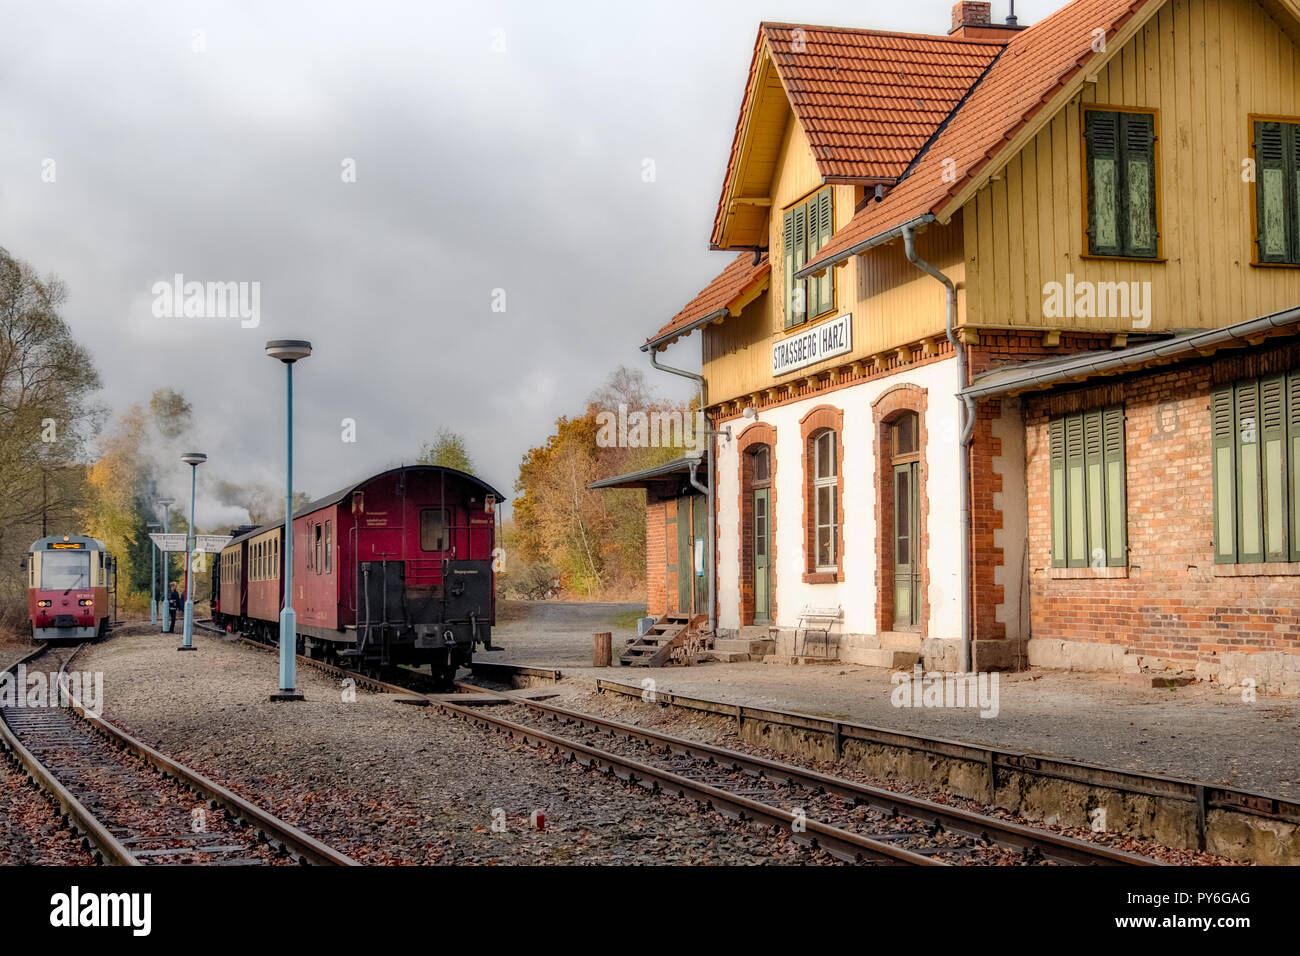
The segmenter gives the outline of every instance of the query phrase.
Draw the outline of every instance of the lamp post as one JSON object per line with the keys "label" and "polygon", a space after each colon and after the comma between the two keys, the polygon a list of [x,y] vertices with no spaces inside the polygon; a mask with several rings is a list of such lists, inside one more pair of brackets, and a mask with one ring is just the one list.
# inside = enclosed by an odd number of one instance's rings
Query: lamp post
{"label": "lamp post", "polygon": [[[161,633],[170,632],[170,617],[167,611],[169,577],[170,553],[163,549],[162,554],[162,567],[163,575],[160,605],[158,612],[162,624]],[[162,519],[163,534],[168,534],[168,517],[170,508],[175,502],[175,498],[166,497],[157,499],[157,504],[163,508]]]}
{"label": "lamp post", "polygon": [[182,461],[191,466],[192,474],[190,519],[186,543],[186,599],[184,609],[183,642],[177,649],[181,651],[190,651],[195,650],[192,643],[193,623],[192,568],[192,554],[195,544],[194,522],[195,518],[195,500],[197,467],[208,459],[204,453],[190,452],[181,457]]}
{"label": "lamp post", "polygon": [[284,363],[287,374],[287,409],[286,448],[287,454],[286,501],[283,553],[283,571],[284,605],[280,615],[279,652],[279,690],[271,695],[271,701],[303,700],[305,696],[296,690],[296,616],[292,605],[293,541],[293,456],[293,367],[296,362],[309,356],[312,350],[311,343],[303,340],[273,340],[266,343],[265,350],[267,355]]}
{"label": "lamp post", "polygon": [[[157,597],[156,593],[157,583],[157,570],[156,563],[157,545],[150,536],[151,564],[151,611],[150,620],[152,624],[157,622]],[[162,526],[156,522],[147,523],[146,529],[147,533]]]}

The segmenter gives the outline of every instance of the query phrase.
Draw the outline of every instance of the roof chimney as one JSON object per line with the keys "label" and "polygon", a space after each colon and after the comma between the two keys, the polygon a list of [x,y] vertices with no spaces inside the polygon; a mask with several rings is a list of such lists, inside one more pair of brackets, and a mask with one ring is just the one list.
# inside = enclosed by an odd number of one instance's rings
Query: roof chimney
{"label": "roof chimney", "polygon": [[963,0],[952,7],[952,24],[950,35],[967,27],[987,27],[991,25],[991,2],[972,2],[972,0]]}
{"label": "roof chimney", "polygon": [[1018,22],[1014,12],[1014,2],[1011,3],[1011,11],[1005,24],[992,22],[991,15],[992,4],[986,0],[963,0],[952,7],[952,26],[949,32],[949,36],[974,39],[986,39],[1009,40],[1014,33],[1024,29]]}

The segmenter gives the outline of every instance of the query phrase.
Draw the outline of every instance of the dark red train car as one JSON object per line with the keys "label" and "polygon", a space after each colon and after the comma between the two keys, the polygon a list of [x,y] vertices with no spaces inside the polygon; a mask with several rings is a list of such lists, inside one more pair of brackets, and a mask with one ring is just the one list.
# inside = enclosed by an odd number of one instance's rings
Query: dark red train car
{"label": "dark red train car", "polygon": [[211,607],[214,621],[223,625],[229,620],[235,622],[243,620],[247,614],[247,572],[246,550],[242,545],[255,531],[262,530],[249,526],[233,529],[232,540],[218,556],[215,564]]}
{"label": "dark red train car", "polygon": [[[405,466],[376,475],[304,506],[294,515],[294,603],[300,649],[316,657],[365,665],[430,664],[435,675],[449,681],[459,666],[468,664],[477,643],[488,647],[495,620],[494,556],[496,503],[503,499],[499,492],[474,476],[439,466]],[[239,604],[222,589],[223,624],[238,620],[241,629],[272,640],[277,636],[282,596],[282,526],[266,526],[232,541],[222,556],[233,565],[242,561],[246,567],[241,614],[232,612]]]}

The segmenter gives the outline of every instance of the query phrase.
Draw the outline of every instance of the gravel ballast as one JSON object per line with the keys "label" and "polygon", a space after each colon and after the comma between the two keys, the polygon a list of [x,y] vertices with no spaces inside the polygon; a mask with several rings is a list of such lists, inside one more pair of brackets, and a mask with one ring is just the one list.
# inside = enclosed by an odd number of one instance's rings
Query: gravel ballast
{"label": "gravel ballast", "polygon": [[[306,667],[298,670],[298,686],[308,699],[299,703],[272,703],[267,699],[277,683],[275,657],[201,632],[194,637],[198,652],[178,655],[174,638],[144,627],[130,628],[79,657],[80,669],[104,671],[104,718],[363,863],[665,864],[678,863],[755,864],[829,862],[787,838],[732,822],[692,801],[622,784],[536,749],[450,718],[433,709],[399,704],[391,697],[357,690],[350,701],[336,680]],[[532,826],[534,811],[544,813],[544,830]]]}

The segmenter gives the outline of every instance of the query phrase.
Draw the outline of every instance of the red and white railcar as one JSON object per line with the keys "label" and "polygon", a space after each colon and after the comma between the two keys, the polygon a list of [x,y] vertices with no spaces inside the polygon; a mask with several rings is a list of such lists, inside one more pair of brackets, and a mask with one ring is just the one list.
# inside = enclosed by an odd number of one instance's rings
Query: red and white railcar
{"label": "red and white railcar", "polygon": [[44,641],[67,640],[84,640],[103,636],[108,631],[111,608],[109,593],[114,566],[111,556],[101,541],[89,536],[46,536],[32,543],[26,564],[29,576],[29,615],[34,639]]}

